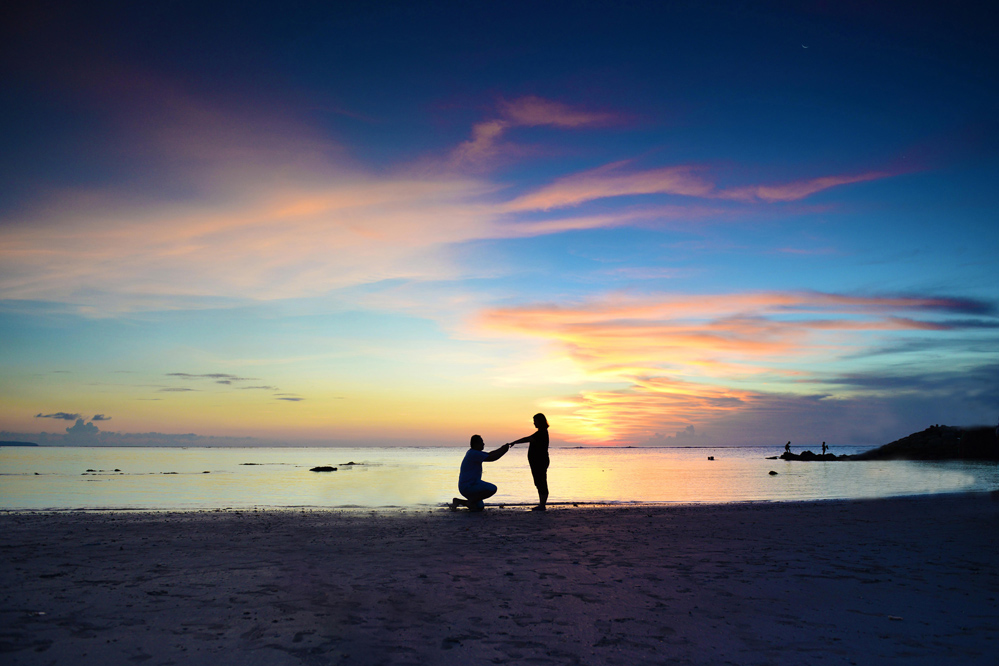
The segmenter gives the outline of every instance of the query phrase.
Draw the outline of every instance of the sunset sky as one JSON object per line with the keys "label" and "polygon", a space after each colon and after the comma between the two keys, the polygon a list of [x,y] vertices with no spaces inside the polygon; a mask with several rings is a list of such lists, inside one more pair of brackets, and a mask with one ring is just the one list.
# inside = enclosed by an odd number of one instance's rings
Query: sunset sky
{"label": "sunset sky", "polygon": [[256,443],[465,445],[474,431],[493,444],[529,434],[534,412],[547,413],[554,443],[569,445],[881,444],[932,424],[994,424],[999,414],[999,25],[989,3],[737,2],[126,3],[16,2],[2,10],[0,45],[0,428],[3,440],[71,430],[67,443],[232,443],[251,436]]}

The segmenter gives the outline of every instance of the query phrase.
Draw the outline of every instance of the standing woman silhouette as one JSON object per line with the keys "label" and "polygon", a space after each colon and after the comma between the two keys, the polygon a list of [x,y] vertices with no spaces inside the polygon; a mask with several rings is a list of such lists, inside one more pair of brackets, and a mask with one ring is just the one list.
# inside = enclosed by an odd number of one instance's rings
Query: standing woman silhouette
{"label": "standing woman silhouette", "polygon": [[534,482],[539,494],[539,504],[531,509],[534,511],[545,511],[549,493],[547,481],[547,470],[549,466],[549,436],[548,431],[549,425],[544,414],[539,413],[533,416],[534,425],[538,430],[533,434],[510,443],[511,446],[518,443],[529,442],[528,459]]}

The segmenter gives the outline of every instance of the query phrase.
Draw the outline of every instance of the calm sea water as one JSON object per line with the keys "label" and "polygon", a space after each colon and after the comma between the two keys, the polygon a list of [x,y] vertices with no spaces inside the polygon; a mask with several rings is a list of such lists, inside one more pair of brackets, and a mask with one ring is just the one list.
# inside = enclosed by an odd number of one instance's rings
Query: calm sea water
{"label": "calm sea water", "polygon": [[[437,506],[454,496],[463,448],[196,448],[0,447],[0,509],[191,509],[277,507],[373,508]],[[740,448],[552,449],[549,479],[551,502],[606,503],[710,503],[860,498],[999,489],[999,468],[995,463],[855,462],[790,462],[766,459],[779,453],[780,448]],[[516,448],[499,461],[485,464],[484,478],[500,487],[491,503],[522,504],[537,502],[524,450]],[[335,473],[316,473],[308,470],[321,464],[339,467]],[[857,448],[839,447],[836,454],[859,452]]]}

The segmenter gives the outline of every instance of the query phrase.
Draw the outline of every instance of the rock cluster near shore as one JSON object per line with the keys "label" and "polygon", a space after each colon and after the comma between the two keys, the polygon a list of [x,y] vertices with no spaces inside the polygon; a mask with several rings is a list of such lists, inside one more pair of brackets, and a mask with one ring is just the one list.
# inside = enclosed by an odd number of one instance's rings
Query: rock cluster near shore
{"label": "rock cluster near shore", "polygon": [[851,460],[855,458],[850,455],[821,454],[816,454],[809,450],[806,450],[800,453],[789,453],[785,452],[778,457],[779,459],[788,460],[817,461]]}

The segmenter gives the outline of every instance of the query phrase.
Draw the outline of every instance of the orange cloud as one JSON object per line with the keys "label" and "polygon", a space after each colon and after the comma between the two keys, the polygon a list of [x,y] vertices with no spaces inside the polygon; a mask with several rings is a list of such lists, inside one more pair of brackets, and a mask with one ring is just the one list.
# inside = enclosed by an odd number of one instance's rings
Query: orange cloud
{"label": "orange cloud", "polygon": [[567,436],[581,440],[619,440],[692,424],[702,424],[720,413],[744,410],[773,393],[799,393],[803,384],[813,390],[822,383],[820,369],[872,343],[868,336],[887,331],[950,330],[946,322],[918,320],[902,314],[916,312],[942,314],[975,312],[984,305],[960,299],[907,297],[857,296],[808,292],[761,292],[740,294],[682,295],[636,298],[614,296],[570,307],[550,305],[495,309],[483,312],[478,323],[485,331],[544,339],[555,353],[572,359],[584,381],[622,385],[624,389],[586,390],[574,397],[555,400],[569,426]]}
{"label": "orange cloud", "polygon": [[763,398],[758,392],[672,380],[667,378],[651,378],[637,381],[632,389],[617,391],[584,391],[572,399],[563,399],[542,406],[558,414],[559,434],[569,440],[590,443],[605,442],[635,443],[643,441],[654,432],[672,432],[693,424],[701,425],[711,420],[751,408],[762,402]]}

